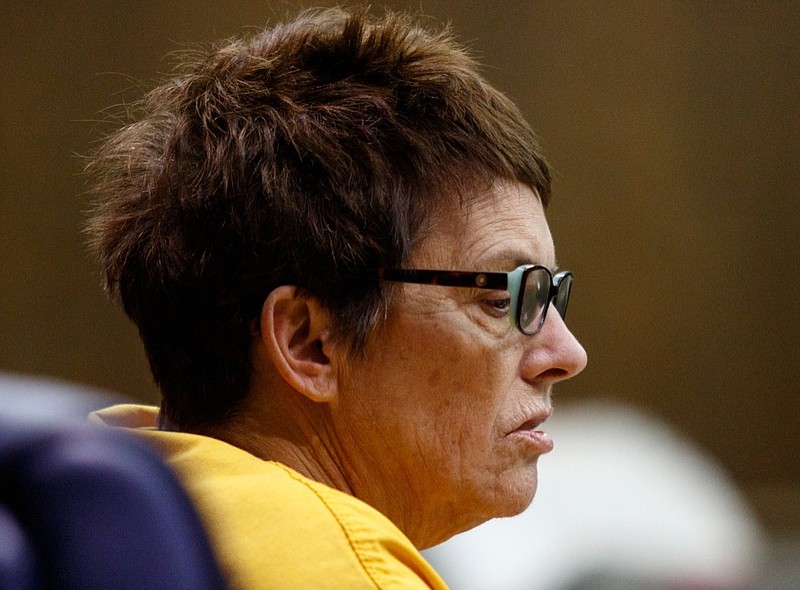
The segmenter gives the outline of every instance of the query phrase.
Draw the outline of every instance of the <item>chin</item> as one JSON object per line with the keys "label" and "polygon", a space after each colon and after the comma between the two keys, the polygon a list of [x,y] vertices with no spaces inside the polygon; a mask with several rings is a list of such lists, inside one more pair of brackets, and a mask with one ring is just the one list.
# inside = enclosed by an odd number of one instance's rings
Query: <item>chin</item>
{"label": "chin", "polygon": [[499,489],[495,498],[495,511],[490,518],[507,517],[515,516],[521,513],[529,507],[533,500],[538,486],[538,479],[536,470],[534,466],[533,472],[529,469],[522,475],[518,475],[514,480],[503,486]]}
{"label": "chin", "polygon": [[[527,465],[523,468],[507,469],[499,476],[492,476],[490,481],[478,478],[472,481],[470,486],[450,496],[451,502],[448,510],[441,513],[449,514],[447,521],[450,527],[442,540],[471,529],[495,518],[511,517],[519,514],[526,510],[533,500],[537,489],[538,479],[536,466]],[[461,498],[455,502],[452,498]]]}
{"label": "chin", "polygon": [[487,499],[488,508],[479,515],[473,515],[473,519],[467,522],[462,522],[460,526],[450,531],[440,542],[457,534],[465,532],[496,518],[503,518],[516,516],[526,510],[533,500],[536,489],[536,483],[535,485],[524,490],[517,490],[513,492],[507,489],[502,495],[495,496],[491,502]]}

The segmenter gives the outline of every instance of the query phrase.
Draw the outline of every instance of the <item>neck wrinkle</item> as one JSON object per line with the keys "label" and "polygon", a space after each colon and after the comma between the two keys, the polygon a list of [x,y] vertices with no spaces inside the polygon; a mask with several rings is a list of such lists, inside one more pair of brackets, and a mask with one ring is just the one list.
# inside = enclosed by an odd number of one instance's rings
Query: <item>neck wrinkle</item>
{"label": "neck wrinkle", "polygon": [[[330,431],[318,422],[325,422],[319,417],[325,408],[316,408],[298,413],[280,412],[280,404],[275,403],[271,406],[252,408],[253,404],[222,424],[207,429],[203,434],[222,440],[247,452],[265,461],[271,461],[283,464],[304,476],[350,495],[355,495],[342,467],[337,460],[337,454],[332,451],[334,447],[330,440],[325,440],[325,434]],[[306,399],[309,404],[318,404]]]}

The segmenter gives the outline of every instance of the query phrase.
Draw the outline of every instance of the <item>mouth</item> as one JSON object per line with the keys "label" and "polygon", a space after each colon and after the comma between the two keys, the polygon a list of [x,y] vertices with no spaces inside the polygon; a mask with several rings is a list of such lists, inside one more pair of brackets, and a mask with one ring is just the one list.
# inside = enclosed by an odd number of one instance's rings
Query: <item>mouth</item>
{"label": "mouth", "polygon": [[528,416],[526,420],[516,428],[513,432],[528,431],[533,431],[548,419],[549,419],[553,412],[552,408],[548,407],[547,409],[537,411]]}
{"label": "mouth", "polygon": [[552,415],[552,409],[548,408],[547,410],[541,411],[531,416],[515,429],[509,433],[509,436],[523,444],[530,446],[538,454],[547,453],[553,449],[553,440],[549,433],[536,429]]}

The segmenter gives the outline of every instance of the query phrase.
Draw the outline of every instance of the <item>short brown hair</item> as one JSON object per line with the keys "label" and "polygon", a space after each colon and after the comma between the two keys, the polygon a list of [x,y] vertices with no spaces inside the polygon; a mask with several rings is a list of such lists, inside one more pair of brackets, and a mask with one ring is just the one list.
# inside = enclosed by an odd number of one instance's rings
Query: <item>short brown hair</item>
{"label": "short brown hair", "polygon": [[480,183],[506,177],[534,188],[546,205],[550,194],[550,177],[535,136],[515,106],[480,77],[474,62],[446,31],[428,32],[409,16],[390,13],[378,18],[362,11],[327,10],[304,11],[299,17],[244,40],[229,41],[200,56],[185,59],[176,76],[150,92],[139,106],[135,121],[108,138],[89,163],[100,199],[88,228],[103,266],[108,291],[118,298],[139,329],[155,380],[163,394],[162,413],[181,430],[218,422],[235,409],[247,391],[251,372],[251,321],[257,317],[266,294],[280,285],[293,285],[317,297],[333,311],[341,334],[357,352],[386,308],[385,287],[373,281],[355,283],[349,279],[363,269],[402,265],[410,259],[411,247],[433,209]]}

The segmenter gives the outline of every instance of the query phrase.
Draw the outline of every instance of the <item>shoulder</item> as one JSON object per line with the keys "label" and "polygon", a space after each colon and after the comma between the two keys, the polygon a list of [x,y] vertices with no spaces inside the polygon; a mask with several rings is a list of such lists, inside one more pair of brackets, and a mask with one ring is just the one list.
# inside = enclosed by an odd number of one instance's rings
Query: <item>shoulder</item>
{"label": "shoulder", "polygon": [[197,507],[225,569],[235,588],[391,588],[445,588],[444,583],[402,532],[380,512],[354,497],[309,479],[281,464],[262,460],[219,440],[190,434],[140,430],[140,434],[155,444],[179,475]]}
{"label": "shoulder", "polygon": [[445,588],[444,583],[406,536],[385,516],[367,504],[354,497],[314,481],[309,480],[281,465],[297,478],[299,483],[308,487],[325,507],[325,511],[336,520],[338,530],[347,540],[351,552],[358,562],[358,570],[363,572],[375,588]]}

